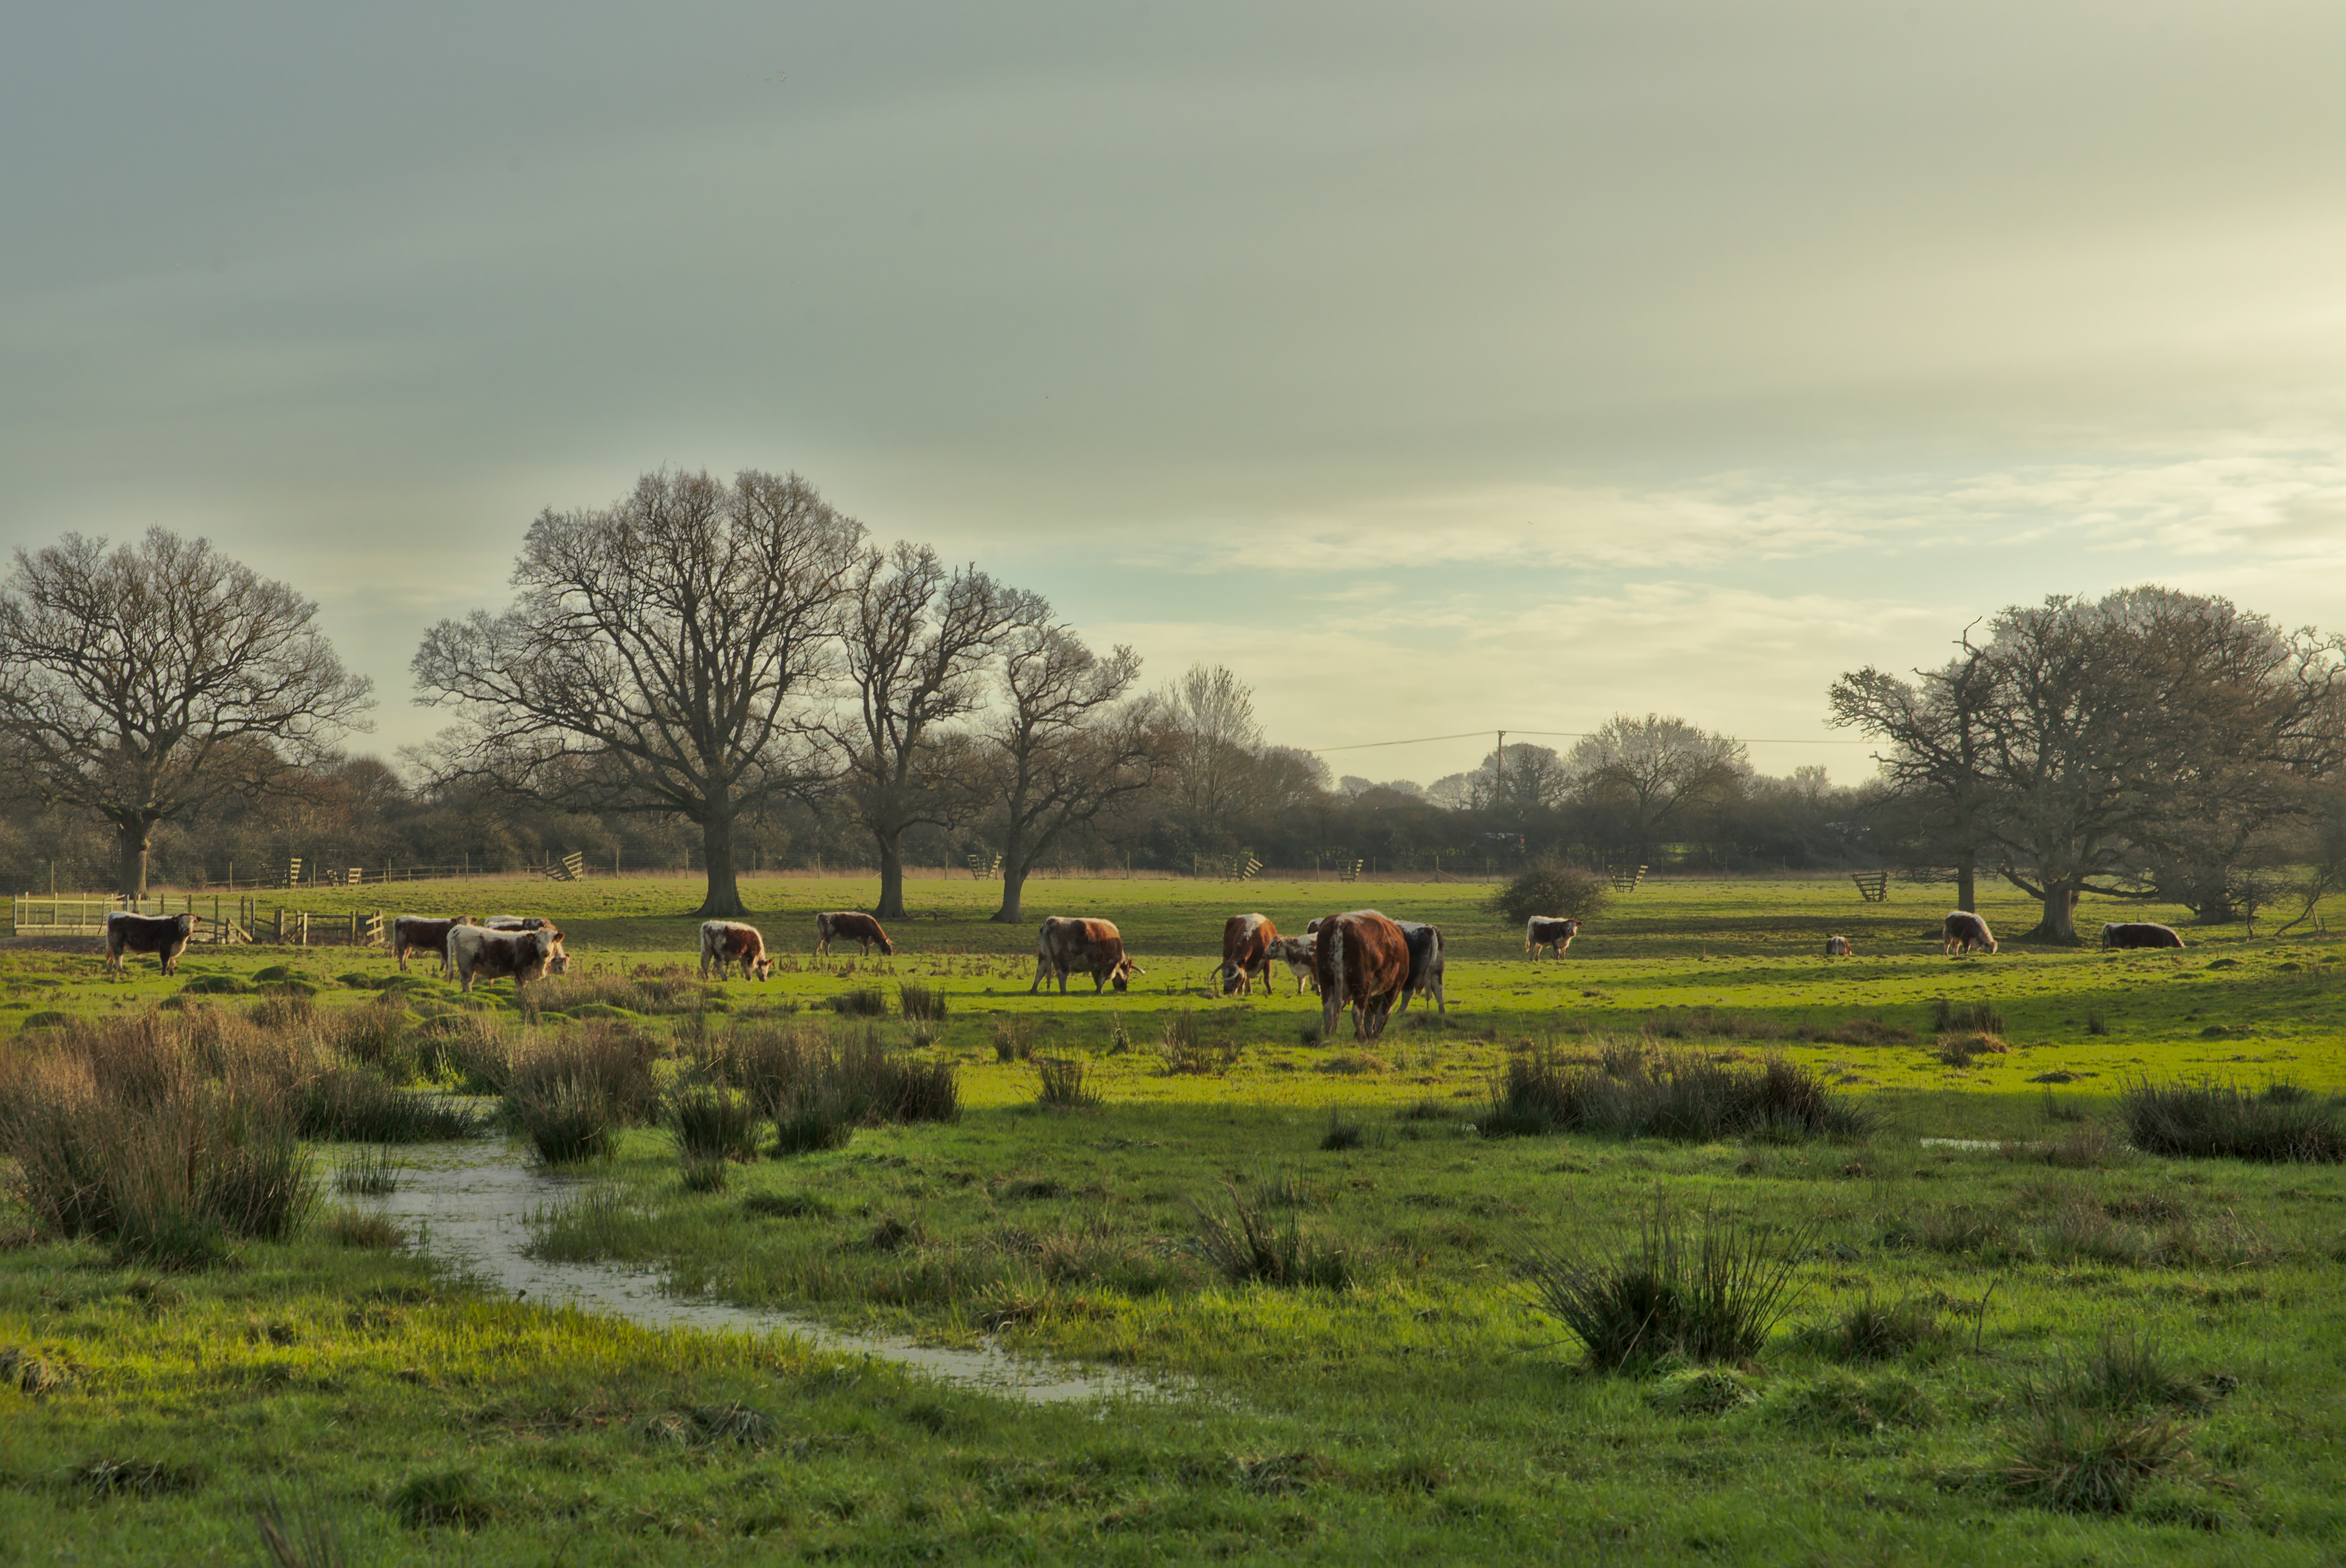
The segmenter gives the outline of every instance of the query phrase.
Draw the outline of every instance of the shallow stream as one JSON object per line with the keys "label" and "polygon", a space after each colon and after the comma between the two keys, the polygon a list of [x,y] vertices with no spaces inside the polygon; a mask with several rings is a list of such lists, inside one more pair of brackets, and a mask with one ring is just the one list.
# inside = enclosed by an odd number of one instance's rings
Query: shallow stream
{"label": "shallow stream", "polygon": [[1105,1372],[1067,1363],[1012,1357],[990,1342],[977,1350],[925,1346],[900,1337],[842,1332],[801,1314],[732,1306],[705,1298],[668,1294],[659,1275],[607,1264],[552,1262],[529,1256],[528,1217],[536,1209],[576,1191],[582,1180],[534,1166],[518,1146],[495,1137],[405,1146],[397,1151],[399,1186],[393,1194],[346,1201],[393,1219],[417,1237],[428,1256],[522,1299],[551,1307],[568,1305],[654,1327],[788,1333],[824,1349],[895,1363],[940,1380],[1039,1404],[1174,1396],[1178,1391],[1139,1375]]}

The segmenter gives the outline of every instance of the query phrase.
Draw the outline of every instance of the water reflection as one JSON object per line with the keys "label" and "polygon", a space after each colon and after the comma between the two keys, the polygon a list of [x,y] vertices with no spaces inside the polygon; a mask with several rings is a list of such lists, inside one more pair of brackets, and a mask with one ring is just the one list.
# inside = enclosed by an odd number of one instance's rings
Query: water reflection
{"label": "water reflection", "polygon": [[1163,1399],[1179,1391],[1137,1374],[1103,1372],[1059,1362],[1013,1358],[990,1343],[978,1349],[944,1349],[891,1336],[845,1333],[801,1315],[668,1294],[659,1276],[611,1265],[548,1261],[527,1256],[529,1214],[577,1188],[578,1179],[538,1170],[515,1146],[488,1138],[403,1147],[398,1188],[393,1195],[350,1199],[421,1233],[427,1254],[521,1298],[552,1307],[568,1304],[652,1327],[789,1332],[822,1349],[894,1362],[939,1380],[1035,1403],[1059,1403],[1128,1398]]}

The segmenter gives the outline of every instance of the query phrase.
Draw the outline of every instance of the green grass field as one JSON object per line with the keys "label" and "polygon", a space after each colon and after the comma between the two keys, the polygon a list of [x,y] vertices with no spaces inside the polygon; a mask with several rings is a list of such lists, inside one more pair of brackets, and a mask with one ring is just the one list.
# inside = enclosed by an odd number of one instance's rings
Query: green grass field
{"label": "green grass field", "polygon": [[[894,959],[810,961],[812,911],[870,899],[871,884],[754,880],[744,890],[785,970],[768,983],[644,986],[689,961],[696,885],[672,880],[451,889],[445,909],[551,913],[568,932],[574,975],[528,1008],[541,1033],[572,1016],[671,1026],[830,1016],[832,996],[912,983],[945,993],[944,1023],[869,1025],[960,1065],[960,1122],[862,1129],[844,1148],[742,1166],[723,1192],[687,1191],[666,1133],[638,1129],[534,1222],[545,1255],[658,1268],[678,1288],[959,1344],[974,1340],[1188,1380],[1203,1397],[1087,1414],[942,1389],[778,1339],[657,1333],[487,1298],[409,1252],[344,1245],[332,1227],[207,1270],[167,1273],[16,1229],[0,1260],[0,1555],[163,1561],[251,1553],[265,1497],[334,1524],[356,1561],[1551,1561],[1786,1563],[2331,1563],[2346,1537],[2339,1455],[2346,1451],[2346,1168],[2139,1156],[2113,1125],[2116,1094],[2144,1075],[2345,1089],[2340,947],[2325,937],[2247,942],[2237,927],[2158,957],[2026,949],[1951,962],[1936,948],[1937,891],[1898,886],[1885,907],[1826,881],[1663,882],[1620,900],[1559,964],[1530,964],[1470,886],[1037,882],[1020,928],[990,926],[986,884],[915,882]],[[1871,1113],[1871,1130],[1834,1141],[1477,1136],[1492,1077],[1530,1050],[1580,1063],[1637,1037],[1748,1066],[1778,1051]],[[1787,1252],[1794,1300],[1764,1347],[1719,1369],[1676,1357],[1602,1372],[1532,1299],[1526,1259],[1627,1249],[1658,1203],[1686,1226],[1712,1215]],[[1408,1016],[1378,1042],[1319,1041],[1317,998],[1208,995],[1222,915],[1257,908],[1287,927],[1362,904],[1443,924],[1451,952],[1447,1017]],[[392,967],[380,952],[205,950],[169,983],[146,960],[116,982],[87,953],[0,952],[6,1018],[247,1004],[251,987],[309,990],[329,1009],[373,1002]],[[2051,1506],[2024,1481],[2054,1408],[2110,1444],[2163,1443],[2117,1513]],[[1149,973],[1127,996],[1028,996],[1033,923],[1050,912],[1112,917]],[[1244,1211],[1311,1266],[1316,1286],[1235,1280],[1200,1243]],[[1933,1022],[1939,1003],[2000,1012],[2008,1051],[1943,1062]],[[1096,1109],[1043,1110],[1031,1055],[1082,1061]],[[403,995],[426,1020],[467,1005],[420,967]],[[1162,1044],[1188,1031],[1215,1070],[1170,1072]],[[524,1008],[502,983],[470,1005],[520,1026]],[[1852,1343],[1848,1326],[1888,1316],[1892,1343]],[[2001,933],[2031,923],[2015,900],[1984,911]],[[1820,957],[1829,932],[1856,939],[1855,960]]]}

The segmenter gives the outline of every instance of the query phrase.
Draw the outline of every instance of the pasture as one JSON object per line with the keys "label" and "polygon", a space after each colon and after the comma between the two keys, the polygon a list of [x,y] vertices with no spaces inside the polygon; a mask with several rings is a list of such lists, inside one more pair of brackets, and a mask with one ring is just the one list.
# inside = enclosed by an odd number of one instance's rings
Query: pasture
{"label": "pasture", "polygon": [[[988,925],[989,883],[914,882],[894,958],[811,960],[811,912],[870,898],[869,882],[746,881],[780,973],[703,985],[690,974],[697,884],[677,881],[466,886],[413,912],[546,912],[568,932],[572,972],[517,995],[503,982],[473,997],[366,950],[197,949],[169,983],[148,962],[113,981],[87,952],[0,952],[0,1034],[19,1067],[78,1020],[258,1014],[252,1028],[410,1040],[368,1070],[482,1089],[435,1040],[646,1040],[655,1090],[723,1078],[728,1043],[759,1034],[871,1043],[956,1068],[960,1118],[860,1125],[806,1154],[768,1154],[696,1184],[666,1127],[635,1124],[556,1177],[527,1223],[542,1256],[657,1269],[678,1289],[878,1329],[1138,1370],[1174,1390],[1098,1415],[940,1387],[781,1336],[660,1333],[495,1298],[332,1207],[301,1232],[195,1268],[36,1233],[27,1210],[0,1217],[0,1537],[116,1562],[252,1553],[257,1510],[334,1530],[352,1561],[891,1561],[2329,1562],[2341,1537],[2346,1166],[2153,1156],[2129,1148],[2118,1102],[2129,1084],[2211,1075],[2315,1107],[2346,1086],[2341,943],[2219,931],[2177,954],[2004,950],[1958,962],[1938,953],[1935,889],[1863,906],[1845,881],[1660,882],[1618,900],[1557,964],[1531,964],[1469,886],[1038,881],[1018,928]],[[1451,1012],[1406,1014],[1379,1041],[1321,1040],[1316,997],[1208,994],[1223,914],[1260,909],[1280,925],[1364,904],[1445,928]],[[1781,1315],[1739,1352],[1648,1346],[1596,1366],[1539,1290],[1671,1237],[1690,1257],[1706,1237],[1755,1248],[1781,1277]],[[1696,1135],[1484,1135],[1494,1078],[1640,1082],[1650,1066],[1749,1075],[1774,1058],[1849,1113],[1827,1137],[1770,1123]],[[1113,918],[1147,972],[1127,995],[1029,995],[1034,926],[1049,912]],[[2026,905],[1999,899],[1983,911],[2005,938],[2032,922]],[[1854,938],[1856,958],[1823,960],[1829,932]]]}

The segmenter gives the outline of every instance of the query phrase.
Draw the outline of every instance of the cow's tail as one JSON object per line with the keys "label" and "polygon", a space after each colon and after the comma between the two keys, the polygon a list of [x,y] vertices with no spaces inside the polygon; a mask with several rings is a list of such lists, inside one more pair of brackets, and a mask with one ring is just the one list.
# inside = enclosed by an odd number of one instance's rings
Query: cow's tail
{"label": "cow's tail", "polygon": [[1333,923],[1331,933],[1331,993],[1341,1000],[1347,994],[1345,981],[1344,926],[1339,922]]}

